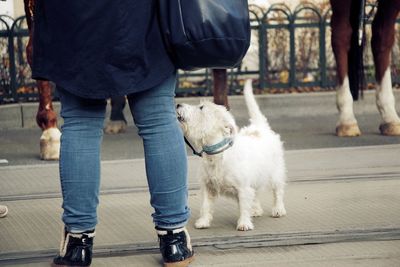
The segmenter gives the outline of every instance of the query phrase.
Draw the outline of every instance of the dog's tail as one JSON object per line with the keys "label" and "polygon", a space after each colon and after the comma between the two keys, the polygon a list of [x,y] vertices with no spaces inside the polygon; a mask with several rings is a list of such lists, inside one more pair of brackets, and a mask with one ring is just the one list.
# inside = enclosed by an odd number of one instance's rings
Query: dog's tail
{"label": "dog's tail", "polygon": [[254,96],[253,92],[252,81],[251,79],[247,79],[245,83],[244,89],[243,91],[245,100],[248,110],[250,118],[251,123],[254,124],[261,124],[269,126],[266,118],[261,112]]}

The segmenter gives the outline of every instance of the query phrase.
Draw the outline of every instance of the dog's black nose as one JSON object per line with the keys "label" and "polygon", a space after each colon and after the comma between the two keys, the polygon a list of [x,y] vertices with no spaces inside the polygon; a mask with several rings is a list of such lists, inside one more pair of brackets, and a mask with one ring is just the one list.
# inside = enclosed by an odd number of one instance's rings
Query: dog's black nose
{"label": "dog's black nose", "polygon": [[183,106],[181,104],[177,104],[176,107],[177,109]]}

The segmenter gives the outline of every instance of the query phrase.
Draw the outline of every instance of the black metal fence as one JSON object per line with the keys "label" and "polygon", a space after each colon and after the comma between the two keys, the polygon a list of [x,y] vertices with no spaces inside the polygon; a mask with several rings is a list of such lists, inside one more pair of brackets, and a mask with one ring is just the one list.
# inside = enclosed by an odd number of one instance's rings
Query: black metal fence
{"label": "black metal fence", "polygon": [[[298,88],[317,88],[317,90],[324,90],[333,88],[335,84],[335,64],[330,42],[330,10],[322,10],[311,4],[302,4],[291,10],[283,4],[274,4],[267,11],[255,6],[250,6],[252,37],[252,44],[241,66],[237,68],[228,70],[228,83],[231,94],[240,93],[243,80],[250,76],[254,79],[260,90],[271,91]],[[7,16],[0,16],[0,103],[26,101],[33,101],[37,99],[37,89],[34,82],[30,77],[31,73],[26,58],[25,48],[28,41],[28,31],[25,17],[21,17],[14,20]],[[209,68],[194,72],[179,72],[179,83],[176,91],[178,95],[211,95],[212,76]],[[400,32],[396,30],[396,41],[392,55],[392,66],[393,82],[400,83]],[[366,45],[365,63],[368,82],[373,82],[374,70],[370,45]],[[371,32],[371,20],[366,21],[366,37],[370,40]],[[368,12],[372,17],[375,10],[369,5]]]}

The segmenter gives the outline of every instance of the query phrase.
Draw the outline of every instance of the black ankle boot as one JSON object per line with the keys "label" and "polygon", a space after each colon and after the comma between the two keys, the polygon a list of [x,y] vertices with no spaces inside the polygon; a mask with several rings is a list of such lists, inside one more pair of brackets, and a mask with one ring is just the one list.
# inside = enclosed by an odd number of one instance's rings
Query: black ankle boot
{"label": "black ankle boot", "polygon": [[160,249],[164,262],[164,267],[185,267],[189,265],[194,259],[194,253],[191,245],[190,238],[189,234],[185,228],[181,228],[173,230],[167,230],[156,228],[159,239]]}
{"label": "black ankle boot", "polygon": [[95,230],[82,233],[74,234],[76,233],[70,233],[64,230],[63,238],[61,243],[60,250],[60,255],[54,258],[52,266],[90,266],[92,259],[92,255],[93,239],[95,235]]}

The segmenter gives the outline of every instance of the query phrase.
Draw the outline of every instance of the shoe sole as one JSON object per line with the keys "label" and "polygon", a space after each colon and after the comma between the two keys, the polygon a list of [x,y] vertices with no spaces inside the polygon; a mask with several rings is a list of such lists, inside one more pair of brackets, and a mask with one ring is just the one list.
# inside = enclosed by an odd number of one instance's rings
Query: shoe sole
{"label": "shoe sole", "polygon": [[170,263],[164,263],[164,267],[187,267],[190,263],[194,261],[194,256],[193,256],[189,258],[188,258],[183,261],[176,262]]}
{"label": "shoe sole", "polygon": [[[84,267],[86,266],[71,265],[60,265],[53,263],[52,262],[51,267]],[[89,266],[91,265],[86,265]]]}
{"label": "shoe sole", "polygon": [[[183,261],[171,263],[164,263],[164,267],[187,267],[190,263],[194,261],[194,256],[191,257]],[[82,267],[80,266],[74,266],[64,265],[60,265],[53,263],[52,262],[51,267]]]}

